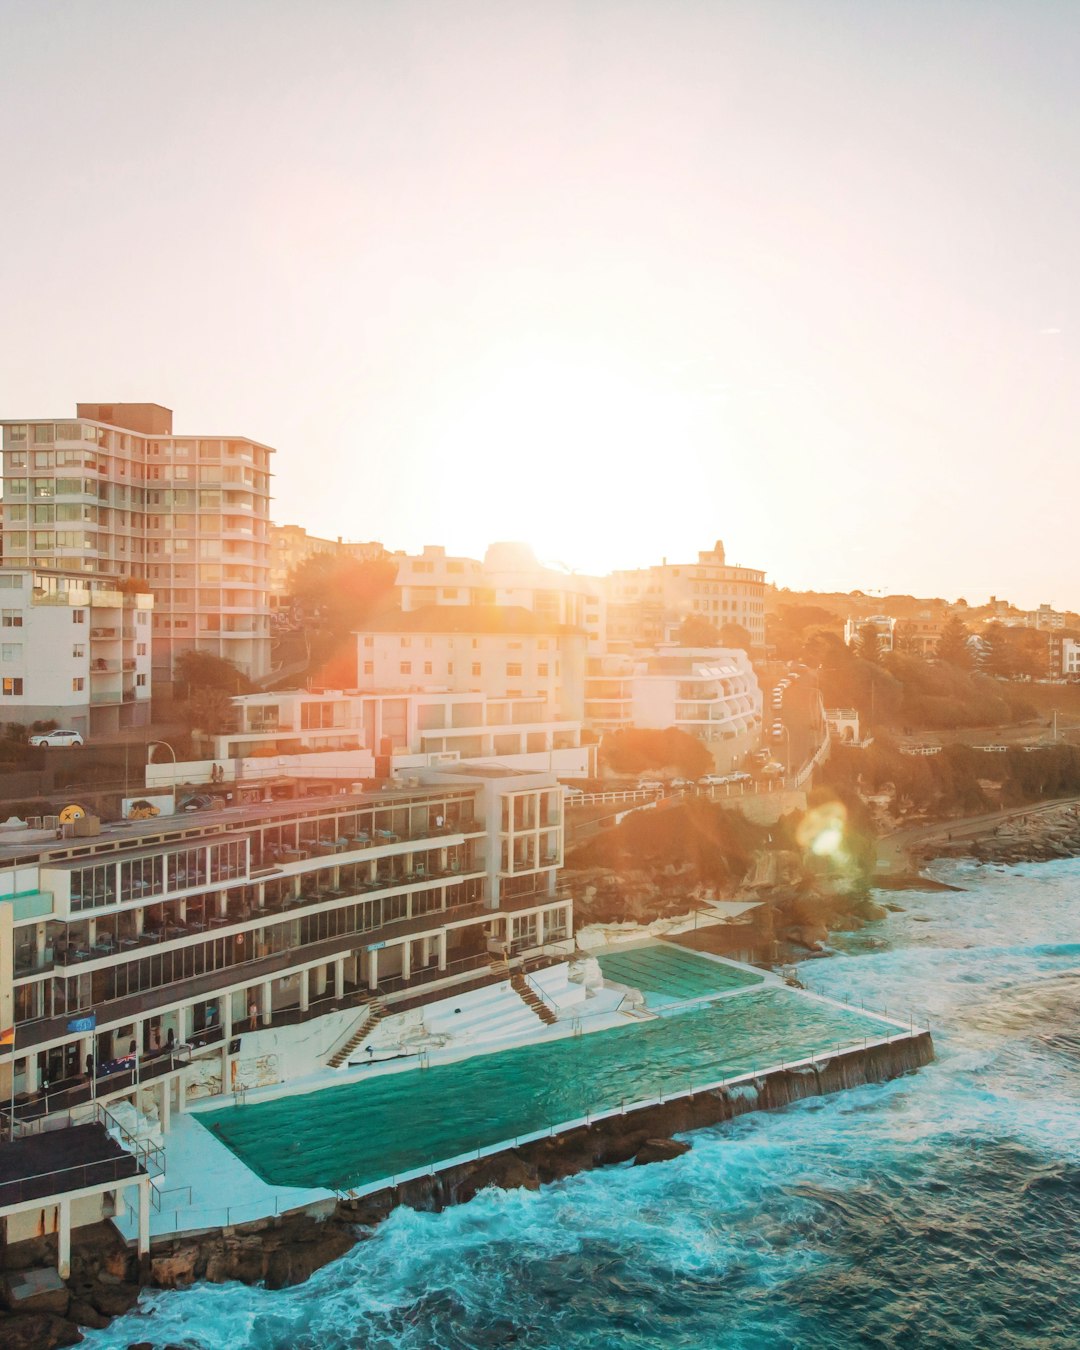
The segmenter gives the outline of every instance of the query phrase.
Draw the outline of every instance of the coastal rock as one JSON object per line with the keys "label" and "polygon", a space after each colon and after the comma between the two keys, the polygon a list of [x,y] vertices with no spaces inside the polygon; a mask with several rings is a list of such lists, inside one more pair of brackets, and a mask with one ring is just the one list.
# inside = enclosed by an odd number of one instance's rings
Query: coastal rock
{"label": "coastal rock", "polygon": [[691,1150],[691,1144],[670,1138],[662,1139],[653,1138],[646,1141],[635,1156],[634,1165],[639,1166],[659,1162],[669,1161],[682,1155]]}
{"label": "coastal rock", "polygon": [[97,1310],[91,1303],[72,1297],[68,1311],[68,1319],[81,1327],[92,1329],[103,1329],[109,1325],[111,1318]]}
{"label": "coastal rock", "polygon": [[194,1243],[181,1243],[156,1255],[152,1254],[150,1274],[150,1284],[162,1288],[178,1288],[187,1286],[194,1282],[200,1257],[200,1247]]}
{"label": "coastal rock", "polygon": [[68,1287],[59,1280],[54,1271],[39,1271],[26,1274],[16,1273],[6,1275],[0,1285],[0,1297],[7,1308],[18,1314],[53,1314],[62,1318],[68,1314],[70,1295]]}
{"label": "coastal rock", "polygon": [[140,1291],[138,1285],[123,1283],[107,1283],[95,1286],[90,1294],[90,1301],[98,1312],[109,1318],[122,1315],[130,1310],[137,1303]]}
{"label": "coastal rock", "polygon": [[0,1320],[0,1342],[6,1350],[50,1350],[78,1344],[83,1338],[79,1328],[71,1322],[54,1314],[20,1314]]}

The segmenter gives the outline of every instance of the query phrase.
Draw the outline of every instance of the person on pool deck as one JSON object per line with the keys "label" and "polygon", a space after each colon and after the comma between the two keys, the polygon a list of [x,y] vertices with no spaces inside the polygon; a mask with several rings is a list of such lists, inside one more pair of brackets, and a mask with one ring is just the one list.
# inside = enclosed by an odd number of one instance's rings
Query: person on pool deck
{"label": "person on pool deck", "polygon": [[258,1006],[254,997],[250,999],[248,1007],[249,1021],[249,1030],[255,1031],[257,1027]]}

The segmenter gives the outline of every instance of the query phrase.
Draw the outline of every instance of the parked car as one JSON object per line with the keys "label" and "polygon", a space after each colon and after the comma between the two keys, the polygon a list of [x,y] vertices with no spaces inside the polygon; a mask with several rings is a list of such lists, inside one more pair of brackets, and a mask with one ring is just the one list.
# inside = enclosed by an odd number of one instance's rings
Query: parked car
{"label": "parked car", "polygon": [[783,764],[777,761],[770,761],[765,763],[761,770],[762,777],[772,778],[782,776],[785,772]]}
{"label": "parked car", "polygon": [[671,780],[670,787],[672,791],[685,791],[693,789],[695,785],[694,780],[680,777]]}
{"label": "parked car", "polygon": [[709,787],[727,784],[733,780],[734,775],[728,774],[721,775],[717,774],[706,774],[698,779],[698,785],[704,787]]}
{"label": "parked car", "polygon": [[50,747],[81,747],[85,744],[82,736],[78,731],[67,729],[54,729],[47,732],[29,736],[29,745],[43,748]]}
{"label": "parked car", "polygon": [[649,791],[661,794],[666,791],[666,786],[664,782],[659,780],[640,780],[637,784],[637,790],[642,791]]}
{"label": "parked car", "polygon": [[565,798],[570,800],[583,797],[585,793],[580,787],[568,785],[564,785],[564,794]]}
{"label": "parked car", "polygon": [[219,805],[218,799],[209,794],[193,794],[179,799],[177,805],[177,811],[194,811],[213,808]]}

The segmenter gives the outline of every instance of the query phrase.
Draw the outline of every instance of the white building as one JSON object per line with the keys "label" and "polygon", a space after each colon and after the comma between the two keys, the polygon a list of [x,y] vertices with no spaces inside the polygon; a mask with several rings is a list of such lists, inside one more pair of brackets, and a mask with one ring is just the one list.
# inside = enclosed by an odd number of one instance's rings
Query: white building
{"label": "white building", "polygon": [[155,404],[77,404],[76,418],[3,421],[3,558],[8,565],[146,582],[154,595],[152,662],[159,691],[172,681],[177,656],[195,650],[230,659],[249,676],[258,680],[270,670],[269,541],[270,447],[238,436],[174,435],[171,410]]}
{"label": "white building", "polygon": [[29,724],[50,719],[85,736],[149,723],[152,683],[151,655],[153,598],[148,593],[124,594],[106,579],[62,572],[0,567],[0,721]]}
{"label": "white building", "polygon": [[543,701],[548,719],[580,720],[584,697],[586,635],[527,609],[513,606],[438,605],[391,615],[358,636],[357,685],[360,692],[467,692],[487,694],[491,698]]}
{"label": "white building", "polygon": [[[236,731],[215,738],[215,758],[219,761],[253,758],[236,776],[248,777],[265,760],[277,755],[353,752],[351,775],[356,779],[405,772],[427,765],[450,765],[458,761],[495,761],[516,769],[548,768],[564,777],[594,777],[596,745],[582,745],[582,722],[552,716],[544,699],[491,696],[481,692],[380,692],[291,690],[233,698],[237,721]],[[327,768],[339,762],[327,758]]]}
{"label": "white building", "polygon": [[489,546],[482,561],[463,557],[449,557],[442,546],[425,546],[421,554],[402,556],[398,562],[397,593],[401,609],[406,612],[433,606],[491,606],[523,608],[552,624],[582,629],[590,636],[590,647],[604,640],[606,623],[604,589],[599,579],[540,564],[528,544],[500,542]]}
{"label": "white building", "polygon": [[699,552],[697,563],[669,564],[666,559],[659,566],[613,572],[604,581],[607,604],[605,631],[607,643],[627,643],[645,647],[673,640],[681,623],[690,616],[706,620],[720,630],[727,624],[738,625],[747,631],[753,648],[765,646],[764,571],[727,564],[723,544],[718,540],[713,549]]}
{"label": "white building", "polygon": [[718,770],[725,771],[740,763],[760,738],[762,719],[762,694],[747,654],[739,649],[694,649],[669,646],[647,651],[590,658],[586,687],[585,718],[589,726],[600,732],[630,728],[676,728],[704,742]]}
{"label": "white building", "polygon": [[1080,677],[1080,642],[1070,638],[1060,638],[1060,672],[1062,676]]}
{"label": "white building", "polygon": [[844,622],[844,641],[849,646],[854,646],[866,628],[872,629],[878,638],[879,652],[893,651],[895,638],[896,618],[886,615],[851,617]]}

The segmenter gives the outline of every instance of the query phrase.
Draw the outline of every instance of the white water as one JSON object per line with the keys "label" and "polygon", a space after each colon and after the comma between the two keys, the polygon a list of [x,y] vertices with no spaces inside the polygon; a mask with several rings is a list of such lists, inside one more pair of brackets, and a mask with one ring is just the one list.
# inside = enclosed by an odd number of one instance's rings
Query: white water
{"label": "white water", "polygon": [[1008,869],[951,866],[939,874],[969,890],[892,895],[906,910],[841,942],[840,955],[803,964],[803,979],[819,991],[930,1015],[939,1061],[914,1076],[743,1120],[693,1135],[694,1151],[667,1165],[610,1168],[568,1179],[536,1193],[493,1191],[439,1215],[399,1210],[367,1242],[299,1288],[275,1292],[232,1284],[144,1296],[137,1311],[86,1341],[97,1350],[139,1342],[232,1350],[384,1349],[671,1347],[702,1349],[858,1346],[1074,1347],[1080,1340],[1080,937],[1080,861]]}

